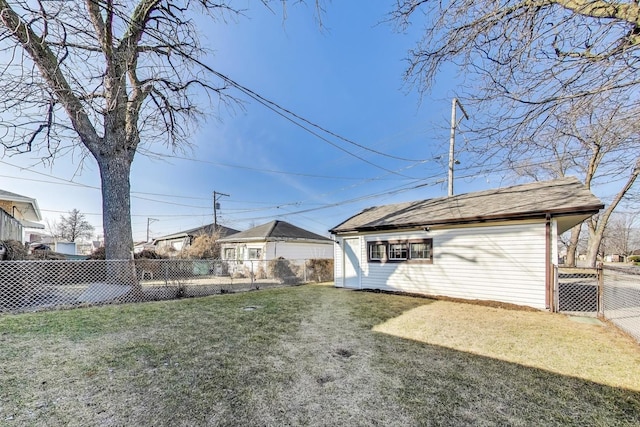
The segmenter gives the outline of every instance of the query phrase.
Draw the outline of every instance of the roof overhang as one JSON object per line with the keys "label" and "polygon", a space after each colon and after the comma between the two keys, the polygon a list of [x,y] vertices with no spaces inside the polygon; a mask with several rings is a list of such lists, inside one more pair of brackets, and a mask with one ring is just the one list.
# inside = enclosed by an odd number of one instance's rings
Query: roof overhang
{"label": "roof overhang", "polygon": [[401,229],[414,229],[438,226],[449,226],[475,224],[510,221],[518,221],[536,219],[544,220],[548,216],[556,219],[558,224],[558,234],[562,234],[591,216],[597,213],[605,207],[602,203],[598,205],[586,206],[578,208],[531,212],[459,218],[428,222],[395,224],[388,224],[356,227],[350,228],[335,228],[329,231],[333,234],[338,234],[360,232],[391,231]]}
{"label": "roof overhang", "polygon": [[[29,221],[41,221],[42,219],[41,213],[37,201],[34,199],[21,196],[20,198],[4,197],[3,198],[12,202],[12,205],[22,214],[23,218]],[[9,212],[14,216],[14,212]]]}
{"label": "roof overhang", "polygon": [[263,238],[255,237],[253,238],[230,238],[218,239],[219,243],[227,244],[242,243],[257,243],[278,242],[301,243],[333,244],[333,241],[330,239],[312,239],[298,238],[290,237],[292,238],[282,237],[271,237]]}
{"label": "roof overhang", "polygon": [[19,221],[25,228],[40,229],[45,229],[45,226],[42,224],[26,220],[19,220]]}

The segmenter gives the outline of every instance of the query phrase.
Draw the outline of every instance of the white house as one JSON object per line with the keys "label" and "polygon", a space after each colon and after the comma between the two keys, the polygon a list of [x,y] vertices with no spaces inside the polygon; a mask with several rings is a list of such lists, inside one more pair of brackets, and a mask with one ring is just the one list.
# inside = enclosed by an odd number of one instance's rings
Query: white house
{"label": "white house", "polygon": [[553,268],[558,258],[558,236],[602,209],[604,205],[575,178],[560,179],[479,192],[369,208],[352,217],[330,230],[336,241],[334,258],[336,287],[376,289],[476,300],[491,300],[543,309],[553,309]]}
{"label": "white house", "polygon": [[31,242],[40,240],[45,227],[37,221],[42,221],[42,216],[36,199],[3,190],[0,190],[0,208],[7,214],[0,215],[0,239],[12,239],[24,242]]}
{"label": "white house", "polygon": [[301,228],[284,221],[276,220],[220,239],[223,260],[247,261],[252,260],[267,261],[280,258],[294,260],[317,259],[329,259],[333,257],[333,240]]}
{"label": "white house", "polygon": [[[170,254],[176,254],[187,248],[192,244],[194,239],[200,235],[204,235],[225,237],[240,232],[234,229],[217,224],[209,224],[204,226],[199,227],[156,238],[153,242],[153,248],[158,251],[164,251]],[[146,248],[150,248],[150,244],[146,244],[138,250],[141,251]]]}

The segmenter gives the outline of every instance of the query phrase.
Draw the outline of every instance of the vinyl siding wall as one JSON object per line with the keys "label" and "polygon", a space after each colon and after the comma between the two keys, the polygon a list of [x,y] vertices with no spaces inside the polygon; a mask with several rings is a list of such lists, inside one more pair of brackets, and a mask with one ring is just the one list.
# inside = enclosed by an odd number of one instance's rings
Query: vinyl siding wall
{"label": "vinyl siding wall", "polygon": [[329,240],[326,244],[316,243],[307,243],[287,242],[284,241],[280,242],[267,242],[267,260],[282,257],[286,259],[296,260],[317,259],[329,259],[333,257],[333,249],[334,243]]}
{"label": "vinyl siding wall", "polygon": [[[493,300],[545,309],[545,222],[533,223],[520,223],[513,225],[479,226],[398,233],[365,235],[360,247],[362,288],[409,292],[469,299]],[[405,262],[372,263],[367,261],[367,242],[379,240],[415,239],[433,238],[433,264],[424,264]],[[336,265],[343,259],[336,257]],[[344,271],[343,266],[337,267]]]}
{"label": "vinyl siding wall", "polygon": [[249,259],[249,249],[260,249],[261,253],[260,260],[271,260],[281,257],[292,260],[302,260],[318,258],[329,259],[333,258],[333,242],[329,242],[325,244],[315,243],[310,243],[278,241],[276,242],[259,242],[237,243],[225,243],[221,245],[223,255],[226,248],[234,248],[236,252],[234,259],[245,261]]}
{"label": "vinyl siding wall", "polygon": [[334,244],[334,286],[339,287],[344,287],[343,268],[343,259],[344,253],[341,244]]}

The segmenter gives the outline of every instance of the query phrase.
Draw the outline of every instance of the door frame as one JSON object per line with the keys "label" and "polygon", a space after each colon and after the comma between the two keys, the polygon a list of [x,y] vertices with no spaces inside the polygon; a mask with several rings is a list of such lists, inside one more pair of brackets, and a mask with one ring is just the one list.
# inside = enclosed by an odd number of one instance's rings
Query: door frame
{"label": "door frame", "polygon": [[[361,259],[361,244],[362,246],[361,238],[357,237],[343,238],[344,247],[343,252],[343,287],[353,289],[361,289],[362,285],[361,280],[362,276]],[[346,272],[355,272],[355,276],[348,278]]]}

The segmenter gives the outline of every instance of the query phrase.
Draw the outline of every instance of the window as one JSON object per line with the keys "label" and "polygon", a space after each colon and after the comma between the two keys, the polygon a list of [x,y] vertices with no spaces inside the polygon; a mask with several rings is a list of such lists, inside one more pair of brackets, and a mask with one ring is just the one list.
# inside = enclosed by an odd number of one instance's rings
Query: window
{"label": "window", "polygon": [[378,241],[368,242],[368,261],[376,263],[395,262],[402,262],[433,263],[433,243],[432,239],[411,239],[409,240]]}
{"label": "window", "polygon": [[369,260],[382,260],[386,258],[386,244],[379,242],[370,242],[369,245]]}
{"label": "window", "polygon": [[261,257],[261,249],[259,248],[250,248],[249,247],[248,252],[249,259],[260,259]]}
{"label": "window", "polygon": [[431,260],[431,242],[424,241],[420,242],[410,242],[410,258],[412,259]]}
{"label": "window", "polygon": [[403,243],[389,243],[389,260],[404,260],[408,259],[408,249],[406,243],[402,242]]}
{"label": "window", "polygon": [[231,260],[235,259],[235,248],[225,248],[224,251],[224,259],[229,260]]}

